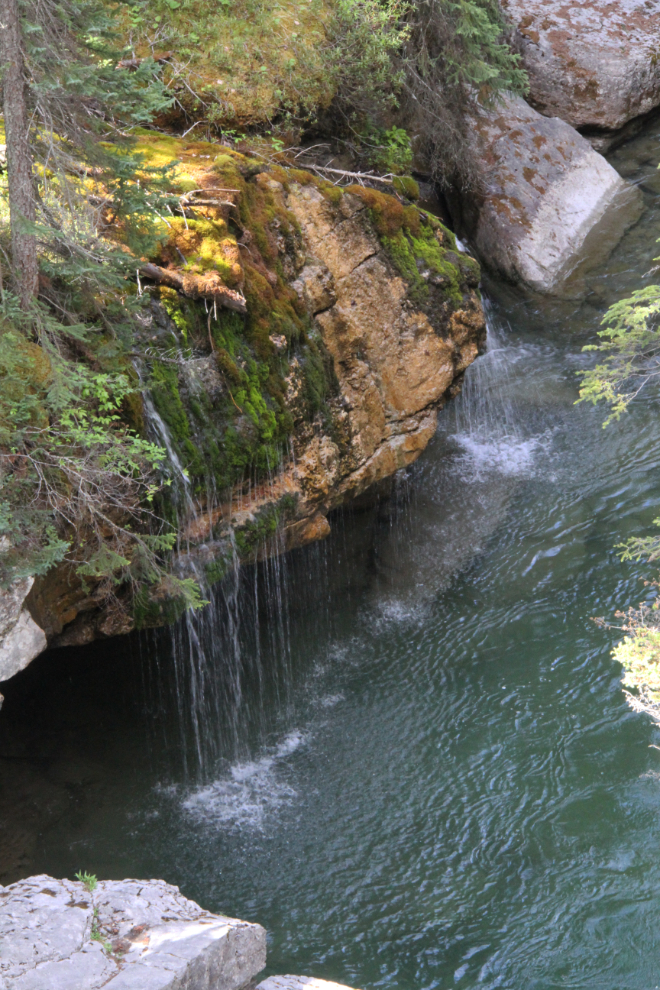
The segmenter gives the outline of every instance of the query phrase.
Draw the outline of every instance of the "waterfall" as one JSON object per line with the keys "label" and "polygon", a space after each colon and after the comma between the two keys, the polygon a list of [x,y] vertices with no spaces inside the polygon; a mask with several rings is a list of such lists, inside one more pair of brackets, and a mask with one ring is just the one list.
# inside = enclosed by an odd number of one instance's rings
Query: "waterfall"
{"label": "waterfall", "polygon": [[525,392],[530,362],[538,363],[541,356],[539,346],[517,342],[512,345],[509,340],[510,329],[498,316],[488,299],[483,299],[487,328],[486,352],[467,370],[461,393],[440,416],[440,430],[457,443],[476,473],[492,472],[514,476],[523,475],[531,469],[535,453],[541,441],[538,419],[531,408]]}
{"label": "waterfall", "polygon": [[[163,468],[171,482],[177,529],[175,572],[182,577],[194,577],[208,605],[198,610],[189,609],[173,628],[156,632],[157,652],[166,650],[172,654],[178,726],[185,779],[198,785],[215,779],[221,768],[249,760],[251,751],[263,745],[273,727],[272,712],[285,716],[290,702],[290,634],[286,596],[286,560],[280,553],[243,569],[230,520],[226,537],[193,545],[186,535],[190,530],[212,529],[212,521],[219,502],[213,483],[209,482],[204,497],[197,497],[176,451],[169,427],[157,410],[150,394],[144,391],[144,408],[149,432],[167,451],[168,459]],[[228,493],[225,501],[235,514],[249,507],[257,483],[250,478],[240,490]],[[212,587],[207,580],[204,563],[221,555],[229,563],[224,578]],[[250,699],[249,711],[244,703],[247,692]]]}
{"label": "waterfall", "polygon": [[[254,754],[277,750],[278,725],[291,724],[292,682],[290,607],[287,592],[289,562],[282,553],[243,568],[229,518],[227,535],[218,543],[209,532],[208,543],[190,545],[185,534],[208,513],[210,521],[220,502],[211,483],[203,497],[196,495],[177,455],[169,429],[146,392],[145,410],[151,432],[167,450],[178,523],[177,567],[179,575],[194,577],[209,605],[198,611],[188,610],[174,628],[160,634],[160,641],[172,654],[179,732],[187,782],[200,788],[226,782],[236,767],[256,766]],[[388,532],[381,535],[370,599],[397,619],[447,587],[455,574],[474,554],[502,519],[515,486],[529,468],[537,442],[518,394],[529,357],[525,345],[508,343],[506,326],[501,326],[486,300],[488,335],[486,351],[467,371],[462,393],[440,413],[438,435],[411,474],[402,479],[388,517]],[[227,501],[233,514],[246,511],[260,486],[250,478]],[[210,588],[203,563],[220,553],[230,562],[225,577]],[[309,551],[308,567],[316,559],[316,572],[308,576],[309,585],[325,580],[321,558]]]}
{"label": "waterfall", "polygon": [[462,569],[468,566],[498,526],[503,524],[517,488],[534,474],[550,432],[543,404],[537,407],[537,378],[529,385],[529,367],[543,368],[544,346],[511,339],[511,330],[501,321],[487,299],[483,299],[488,331],[485,352],[467,369],[461,393],[440,412],[436,437],[408,473],[406,485],[399,485],[399,498],[394,498],[387,514],[387,527],[380,530],[375,581],[368,599],[380,620],[398,622],[404,619],[424,622],[436,596],[443,593]]}
{"label": "waterfall", "polygon": [[168,457],[168,463],[173,470],[172,482],[174,486],[175,500],[178,504],[182,501],[191,517],[196,517],[197,511],[191,493],[190,479],[182,465],[174,447],[169,429],[156,409],[151,396],[147,389],[143,393],[143,401],[146,420],[154,435],[154,439],[165,447]]}

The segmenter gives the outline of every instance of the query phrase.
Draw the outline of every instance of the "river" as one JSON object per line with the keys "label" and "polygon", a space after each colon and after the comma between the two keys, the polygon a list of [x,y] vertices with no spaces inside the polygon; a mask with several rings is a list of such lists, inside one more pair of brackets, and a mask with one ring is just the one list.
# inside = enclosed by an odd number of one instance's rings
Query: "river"
{"label": "river", "polygon": [[329,541],[243,573],[236,588],[220,595],[204,646],[206,670],[190,678],[184,628],[175,649],[169,634],[113,640],[45,655],[7,685],[0,727],[0,883],[42,871],[66,877],[83,868],[104,878],[161,877],[208,908],[262,923],[269,931],[269,972],[319,975],[360,988],[582,988],[647,990],[660,984],[660,730],[627,707],[608,635],[591,621],[642,599],[653,566],[620,562],[614,545],[632,535],[645,534],[660,511],[659,398],[644,394],[621,421],[603,430],[604,410],[576,404],[579,370],[607,305],[649,281],[660,225],[659,125],[611,155],[612,164],[642,189],[646,212],[609,258],[586,277],[586,299],[528,300],[492,281],[485,283],[490,325],[488,353],[469,370],[463,395],[442,412],[437,437],[385,504],[337,517]]}

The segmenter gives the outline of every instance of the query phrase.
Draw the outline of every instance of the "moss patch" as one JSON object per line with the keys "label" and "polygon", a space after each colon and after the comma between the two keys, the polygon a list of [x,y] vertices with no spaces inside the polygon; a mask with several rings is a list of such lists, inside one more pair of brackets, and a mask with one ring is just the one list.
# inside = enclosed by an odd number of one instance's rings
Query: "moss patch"
{"label": "moss patch", "polygon": [[420,305],[428,301],[431,294],[430,283],[441,288],[448,302],[459,307],[463,299],[463,286],[467,279],[478,276],[478,265],[471,258],[458,254],[454,234],[432,215],[416,207],[403,204],[395,197],[376,190],[354,186],[349,189],[365,203],[384,248],[393,264],[409,284],[409,297]]}
{"label": "moss patch", "polygon": [[269,122],[283,110],[303,111],[328,104],[332,94],[328,92],[324,26],[332,7],[331,0],[280,0],[275,4],[261,0],[235,0],[210,3],[206,0],[136,0],[127,10],[124,20],[126,42],[138,56],[153,55],[154,31],[159,42],[155,55],[170,53],[173,65],[186,65],[186,87],[169,63],[164,65],[164,74],[177,98],[177,104],[166,118],[169,123],[180,122],[184,115],[203,117],[217,125],[238,127]]}
{"label": "moss patch", "polygon": [[271,503],[265,506],[256,514],[254,518],[235,530],[235,537],[236,545],[240,555],[244,559],[255,559],[260,550],[264,549],[273,538],[282,524],[288,518],[292,517],[295,511],[296,502],[292,495],[285,495],[275,504]]}

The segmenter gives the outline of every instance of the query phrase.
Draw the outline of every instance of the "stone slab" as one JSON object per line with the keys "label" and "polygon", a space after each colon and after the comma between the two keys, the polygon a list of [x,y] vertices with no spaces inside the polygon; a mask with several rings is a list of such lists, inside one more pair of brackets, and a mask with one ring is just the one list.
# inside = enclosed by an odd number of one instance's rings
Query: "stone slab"
{"label": "stone slab", "polygon": [[159,880],[100,881],[94,891],[88,891],[82,883],[40,875],[0,889],[0,990],[161,990],[238,990],[263,969],[266,961],[266,933],[261,926],[209,913],[182,895],[178,888]]}
{"label": "stone slab", "polygon": [[314,977],[307,977],[291,975],[285,975],[283,976],[272,976],[259,983],[256,990],[352,990],[348,986]]}
{"label": "stone slab", "polygon": [[38,655],[45,650],[47,645],[45,633],[37,624],[23,604],[34,582],[34,577],[27,577],[17,581],[7,590],[0,589],[0,682],[7,680],[24,668]]}

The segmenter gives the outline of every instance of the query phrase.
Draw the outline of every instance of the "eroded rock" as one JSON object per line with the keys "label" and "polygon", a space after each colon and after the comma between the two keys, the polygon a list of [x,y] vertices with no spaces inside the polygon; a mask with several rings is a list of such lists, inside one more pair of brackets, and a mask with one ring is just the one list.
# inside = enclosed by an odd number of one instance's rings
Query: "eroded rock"
{"label": "eroded rock", "polygon": [[406,281],[394,270],[373,229],[364,202],[350,193],[344,194],[336,208],[314,186],[293,186],[286,203],[300,224],[305,242],[330,276],[326,281],[334,287],[334,303],[317,311],[316,322],[332,359],[340,390],[336,419],[343,420],[347,442],[342,451],[335,440],[313,438],[298,459],[298,476],[303,493],[323,503],[324,511],[361,494],[368,486],[412,462],[426,446],[436,427],[437,410],[462,370],[476,357],[485,329],[481,305],[475,293],[479,273],[466,274],[462,304],[452,306],[449,314],[441,289],[438,304],[424,307],[412,304]]}
{"label": "eroded rock", "polygon": [[660,61],[657,57],[660,0],[583,0],[579,3],[568,3],[563,0],[499,0],[503,10],[515,26],[517,43],[530,80],[530,100],[535,108],[548,117],[558,117],[589,134],[601,149],[611,141],[611,133],[660,105]]}
{"label": "eroded rock", "polygon": [[521,282],[540,292],[552,292],[583,262],[588,235],[601,223],[607,224],[608,248],[614,247],[627,226],[638,218],[641,208],[641,197],[577,131],[561,119],[544,117],[519,98],[509,100],[498,112],[484,116],[476,123],[473,133],[473,152],[485,162],[485,187],[481,195],[456,199],[453,205],[460,226],[487,265],[514,282]]}
{"label": "eroded rock", "polygon": [[8,679],[28,665],[34,658],[46,648],[46,637],[42,628],[35,622],[24,604],[34,582],[34,577],[27,577],[16,581],[7,591],[0,590],[0,682]]}
{"label": "eroded rock", "polygon": [[90,892],[82,883],[55,879],[42,874],[0,889],[0,988],[10,990],[136,990],[238,990],[266,965],[266,933],[261,926],[211,914],[181,895],[178,888],[158,880],[145,881],[131,880],[101,882]]}
{"label": "eroded rock", "polygon": [[202,542],[232,527],[235,533],[256,531],[274,506],[289,504],[275,535],[255,544],[250,559],[263,559],[329,535],[328,511],[362,496],[365,491],[412,463],[425,448],[436,430],[438,409],[453,394],[461,375],[477,355],[485,337],[485,320],[477,291],[479,271],[473,260],[454,249],[452,236],[438,228],[437,235],[459,286],[451,292],[446,279],[421,264],[420,281],[426,280],[425,303],[411,298],[410,283],[400,275],[378,236],[366,202],[348,191],[334,203],[313,185],[290,184],[285,203],[299,225],[308,258],[293,284],[314,320],[315,330],[332,360],[338,390],[329,403],[333,423],[304,424],[305,374],[297,356],[292,357],[287,378],[287,403],[298,426],[294,436],[295,461],[267,485],[257,486],[247,499],[240,497],[195,520],[185,531],[185,539]]}

